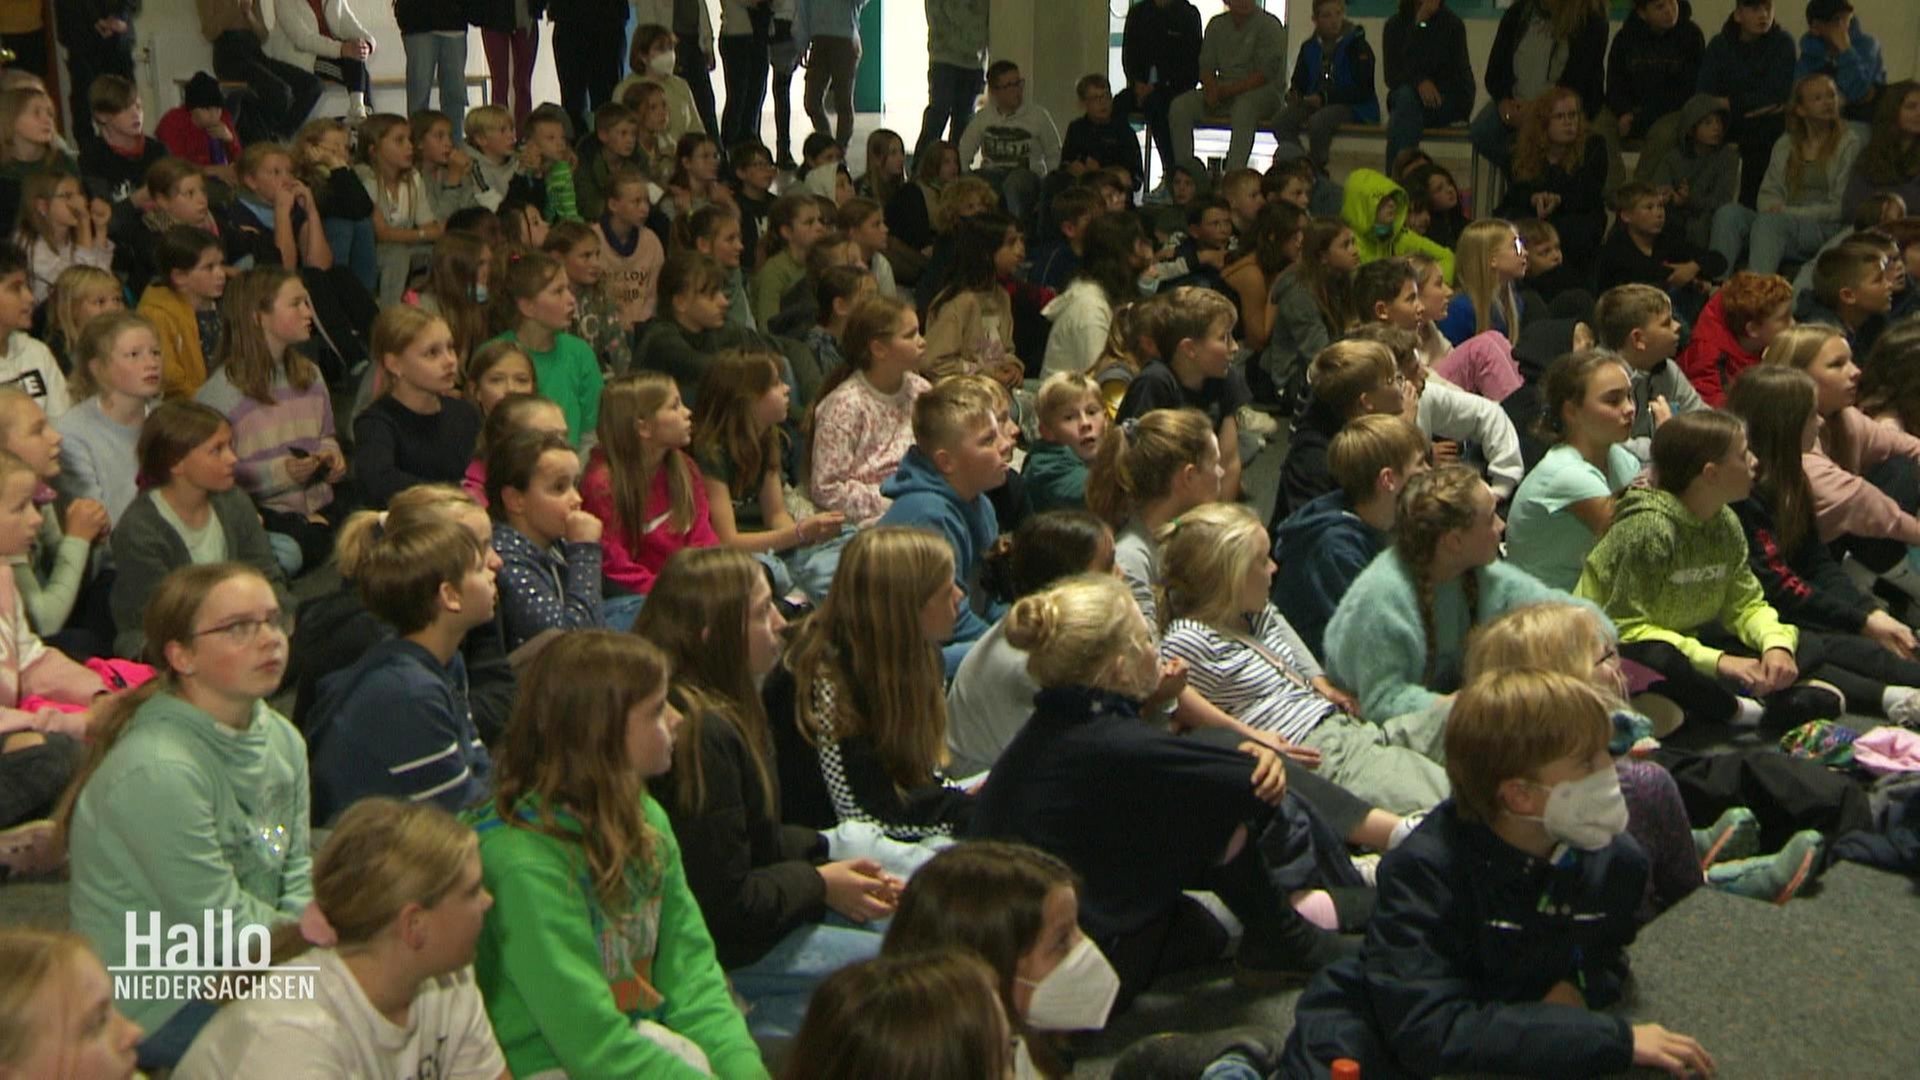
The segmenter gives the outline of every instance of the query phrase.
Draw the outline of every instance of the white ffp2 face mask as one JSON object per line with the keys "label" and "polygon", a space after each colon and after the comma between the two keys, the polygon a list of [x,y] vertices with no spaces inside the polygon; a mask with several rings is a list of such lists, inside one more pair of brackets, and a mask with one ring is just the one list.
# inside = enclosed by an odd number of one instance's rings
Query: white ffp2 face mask
{"label": "white ffp2 face mask", "polygon": [[1608,766],[1578,780],[1564,782],[1551,787],[1545,812],[1537,818],[1517,815],[1528,820],[1539,820],[1556,841],[1581,850],[1596,851],[1603,849],[1627,827],[1629,816],[1616,769]]}
{"label": "white ffp2 face mask", "polygon": [[659,76],[666,76],[673,72],[677,55],[671,51],[663,51],[654,54],[648,58],[648,70],[653,74]]}
{"label": "white ffp2 face mask", "polygon": [[1039,1030],[1061,1032],[1096,1030],[1104,1027],[1121,985],[1119,977],[1103,953],[1090,938],[1083,936],[1062,962],[1038,982],[1019,980],[1033,989],[1024,1017],[1028,1025]]}

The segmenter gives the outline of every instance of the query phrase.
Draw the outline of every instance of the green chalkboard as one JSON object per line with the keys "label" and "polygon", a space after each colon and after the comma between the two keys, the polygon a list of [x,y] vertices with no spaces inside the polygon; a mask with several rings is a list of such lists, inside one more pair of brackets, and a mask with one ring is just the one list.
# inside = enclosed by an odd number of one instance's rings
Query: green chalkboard
{"label": "green chalkboard", "polygon": [[859,31],[861,36],[862,54],[856,73],[854,97],[856,112],[879,112],[883,110],[882,80],[883,63],[882,0],[874,0],[867,4],[861,15]]}

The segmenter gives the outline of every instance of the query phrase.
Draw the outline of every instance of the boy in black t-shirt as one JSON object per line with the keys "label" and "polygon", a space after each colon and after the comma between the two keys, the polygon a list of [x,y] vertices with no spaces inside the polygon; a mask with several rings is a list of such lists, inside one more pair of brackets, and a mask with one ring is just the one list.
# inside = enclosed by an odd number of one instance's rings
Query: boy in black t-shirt
{"label": "boy in black t-shirt", "polygon": [[1182,286],[1171,291],[1167,316],[1154,328],[1153,345],[1159,355],[1131,381],[1117,413],[1121,422],[1160,408],[1196,408],[1207,415],[1220,442],[1222,467],[1221,500],[1240,498],[1241,463],[1237,411],[1252,400],[1243,373],[1232,365],[1235,344],[1231,334],[1238,315],[1233,303],[1210,289]]}

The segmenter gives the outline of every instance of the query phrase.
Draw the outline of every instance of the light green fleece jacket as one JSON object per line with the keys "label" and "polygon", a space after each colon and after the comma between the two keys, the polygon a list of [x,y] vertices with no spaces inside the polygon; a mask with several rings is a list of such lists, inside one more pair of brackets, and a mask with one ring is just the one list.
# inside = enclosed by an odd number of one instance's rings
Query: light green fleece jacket
{"label": "light green fleece jacket", "polygon": [[[1351,173],[1345,185],[1341,219],[1353,230],[1362,265],[1389,257],[1418,253],[1429,256],[1439,263],[1447,280],[1453,280],[1455,261],[1453,253],[1444,247],[1407,229],[1409,200],[1403,187],[1379,171],[1362,168]],[[1375,218],[1381,202],[1390,195],[1397,199],[1396,214],[1386,237],[1375,234]]]}
{"label": "light green fleece jacket", "polygon": [[1750,568],[1746,536],[1733,510],[1724,506],[1711,518],[1702,522],[1673,494],[1659,489],[1634,489],[1621,498],[1609,530],[1589,553],[1574,594],[1600,605],[1615,622],[1622,642],[1659,641],[1674,645],[1699,671],[1712,676],[1724,651],[1702,643],[1693,634],[1704,626],[1718,624],[1759,654],[1772,647],[1797,648],[1798,629],[1784,623],[1768,602]]}
{"label": "light green fleece jacket", "polygon": [[[87,938],[106,965],[155,965],[154,958],[126,956],[126,918],[134,914],[144,935],[149,912],[158,912],[162,935],[172,926],[201,927],[206,912],[232,910],[234,927],[294,922],[311,899],[308,762],[304,740],[289,722],[264,703],[257,703],[247,731],[229,729],[181,698],[162,692],[141,705],[78,798],[72,819],[70,912],[74,929]],[[127,999],[116,1002],[120,1011],[151,1034],[177,1011],[183,1002]]]}
{"label": "light green fleece jacket", "polygon": [[[637,1021],[652,1021],[698,1045],[721,1080],[762,1080],[769,1075],[729,991],[702,914],[687,884],[681,858],[666,812],[649,796],[643,796],[643,811],[652,834],[654,867],[629,874],[633,909],[611,914],[594,897],[580,844],[527,827],[541,818],[536,801],[523,802],[516,823],[504,822],[491,804],[469,815],[478,833],[484,883],[495,899],[477,946],[474,968],[497,1037],[515,1077],[561,1068],[574,1077],[641,1077],[682,1080],[705,1076],[633,1029]],[[549,826],[567,834],[579,834],[581,822],[560,810]]]}

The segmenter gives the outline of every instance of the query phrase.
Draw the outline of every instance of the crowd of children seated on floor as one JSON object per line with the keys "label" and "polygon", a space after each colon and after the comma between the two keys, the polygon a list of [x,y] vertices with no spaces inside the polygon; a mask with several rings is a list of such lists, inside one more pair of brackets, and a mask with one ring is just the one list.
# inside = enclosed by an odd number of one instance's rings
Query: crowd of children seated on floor
{"label": "crowd of children seated on floor", "polygon": [[[787,178],[757,142],[722,149],[642,80],[580,134],[557,106],[308,121],[291,144],[234,141],[207,165],[153,148],[131,81],[99,76],[77,168],[31,80],[0,83],[0,199],[18,220],[0,286],[0,876],[68,875],[72,934],[0,929],[0,1074],[235,1076],[305,1057],[364,1075],[1063,1076],[1085,1032],[1168,974],[1225,959],[1249,991],[1306,985],[1295,1030],[1142,1043],[1120,1067],[1149,1075],[1325,1075],[1339,1057],[1379,1073],[1713,1071],[1695,1039],[1613,1017],[1635,931],[1700,887],[1783,904],[1838,857],[1902,867],[1856,775],[1825,767],[1844,715],[1880,718],[1893,746],[1920,722],[1920,326],[1919,83],[1880,86],[1866,135],[1849,126],[1850,80],[1806,73],[1763,109],[1705,86],[1775,34],[1767,1],[1739,0],[1690,101],[1642,69],[1606,107],[1659,158],[1615,183],[1580,80],[1489,107],[1517,129],[1506,196],[1489,214],[1417,147],[1332,185],[1313,108],[1291,114],[1315,148],[1266,172],[1176,169],[1165,201],[1136,206],[1140,160],[1106,162],[1114,104],[1103,79],[1082,79],[1078,152],[1032,203],[936,139],[910,170],[900,135],[875,131],[857,183],[824,133]],[[316,970],[313,1001],[115,998],[103,966],[140,963],[129,911],[196,928],[208,909],[274,929],[272,959]],[[1511,82],[1569,25],[1529,0],[1499,68]],[[1317,3],[1314,63],[1348,77],[1352,40]],[[1244,464],[1284,429],[1276,489],[1256,491]],[[1743,205],[1742,175],[1770,107],[1777,143]],[[1673,0],[1642,0],[1632,33],[1674,34]],[[999,63],[994,101],[1024,109]]]}

